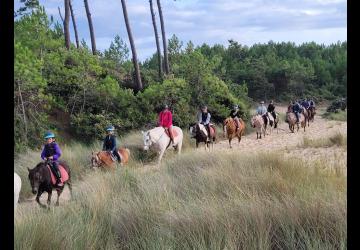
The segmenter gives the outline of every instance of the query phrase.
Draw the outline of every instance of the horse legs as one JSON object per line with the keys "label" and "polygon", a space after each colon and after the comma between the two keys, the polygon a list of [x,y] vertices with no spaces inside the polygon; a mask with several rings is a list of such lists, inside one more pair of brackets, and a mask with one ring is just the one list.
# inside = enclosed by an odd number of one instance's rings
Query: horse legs
{"label": "horse legs", "polygon": [[70,191],[71,199],[72,197],[72,184],[70,178],[67,183],[66,181],[66,185],[67,184]]}
{"label": "horse legs", "polygon": [[38,191],[36,198],[37,203],[43,208],[46,208],[46,206],[40,202],[40,197],[43,192],[40,192]]}
{"label": "horse legs", "polygon": [[228,139],[230,148],[232,148],[231,143],[232,138],[230,138]]}
{"label": "horse legs", "polygon": [[182,145],[182,141],[180,141],[177,146],[178,155],[179,154],[181,154]]}
{"label": "horse legs", "polygon": [[165,149],[161,151],[159,155],[158,161],[158,165],[160,165],[161,160],[165,151]]}
{"label": "horse legs", "polygon": [[51,189],[48,193],[48,197],[47,202],[48,207],[50,207],[52,194],[52,190]]}
{"label": "horse legs", "polygon": [[63,190],[62,188],[60,189],[56,189],[57,191],[57,200],[55,205],[58,206],[59,206],[59,198]]}

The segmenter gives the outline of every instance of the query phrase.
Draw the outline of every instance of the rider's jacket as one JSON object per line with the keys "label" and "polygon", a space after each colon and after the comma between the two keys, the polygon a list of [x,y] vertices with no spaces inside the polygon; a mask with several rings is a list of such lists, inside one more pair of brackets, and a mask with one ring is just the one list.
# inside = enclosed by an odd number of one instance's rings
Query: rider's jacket
{"label": "rider's jacket", "polygon": [[54,161],[57,161],[60,156],[61,156],[61,152],[60,148],[56,142],[51,142],[53,143],[45,144],[44,146],[41,154],[41,158],[44,160],[49,157],[52,156]]}
{"label": "rider's jacket", "polygon": [[116,151],[116,139],[115,135],[107,135],[104,140],[103,146],[103,150],[106,151]]}

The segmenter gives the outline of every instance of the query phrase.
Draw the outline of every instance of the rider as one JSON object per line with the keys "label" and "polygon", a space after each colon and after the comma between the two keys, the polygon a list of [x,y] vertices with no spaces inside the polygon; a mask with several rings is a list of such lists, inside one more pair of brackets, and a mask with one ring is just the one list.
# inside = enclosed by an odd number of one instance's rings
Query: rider
{"label": "rider", "polygon": [[236,132],[239,129],[240,125],[240,120],[239,122],[240,115],[240,111],[238,105],[234,105],[232,110],[231,111],[229,116],[234,119],[236,126]]}
{"label": "rider", "polygon": [[310,107],[314,107],[315,109],[315,101],[314,103],[313,99],[309,99],[309,101],[308,99]]}
{"label": "rider", "polygon": [[197,119],[199,123],[204,125],[207,131],[208,135],[208,140],[210,140],[210,120],[211,116],[207,109],[207,105],[206,107],[205,105],[201,107],[201,111],[197,113]]}
{"label": "rider", "polygon": [[260,107],[259,105],[256,111],[257,113],[258,114],[262,116],[265,114],[266,114],[267,110],[264,104],[264,101],[261,101],[260,103]]}
{"label": "rider", "polygon": [[45,133],[44,138],[46,141],[41,154],[41,158],[48,161],[51,168],[56,177],[56,185],[58,186],[62,186],[61,181],[61,174],[59,170],[58,163],[58,158],[62,155],[61,150],[57,143],[55,141],[55,134],[49,131]]}
{"label": "rider", "polygon": [[160,112],[158,120],[158,126],[160,126],[162,127],[169,132],[170,139],[173,144],[174,144],[174,139],[172,131],[172,114],[167,104],[165,104],[164,107],[163,111]]}
{"label": "rider", "polygon": [[301,105],[297,102],[293,102],[292,109],[292,110],[295,114],[296,115],[297,123],[299,123],[299,114],[302,113],[302,109]]}
{"label": "rider", "polygon": [[310,106],[309,102],[304,98],[302,102],[301,103],[302,106],[307,110]]}
{"label": "rider", "polygon": [[116,137],[114,134],[114,130],[115,130],[114,126],[111,125],[106,128],[107,134],[105,138],[104,137],[103,147],[103,151],[107,151],[115,155],[119,162],[121,162],[121,158],[117,151],[116,142]]}
{"label": "rider", "polygon": [[276,120],[276,116],[275,107],[273,101],[274,100],[271,100],[268,106],[267,111],[271,113],[274,119],[275,120]]}

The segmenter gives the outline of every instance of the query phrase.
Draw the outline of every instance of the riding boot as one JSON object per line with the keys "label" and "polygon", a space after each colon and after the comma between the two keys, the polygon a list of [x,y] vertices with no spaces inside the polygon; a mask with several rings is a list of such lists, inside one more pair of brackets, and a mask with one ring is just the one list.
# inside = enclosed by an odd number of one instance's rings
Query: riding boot
{"label": "riding boot", "polygon": [[210,125],[208,124],[209,125],[205,125],[206,129],[208,133],[207,141],[210,142],[210,137],[211,139],[210,132]]}

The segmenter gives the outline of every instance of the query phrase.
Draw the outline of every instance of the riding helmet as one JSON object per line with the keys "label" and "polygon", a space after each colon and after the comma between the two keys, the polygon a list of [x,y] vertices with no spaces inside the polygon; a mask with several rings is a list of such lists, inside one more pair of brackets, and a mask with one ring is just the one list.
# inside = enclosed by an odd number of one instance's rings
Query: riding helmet
{"label": "riding helmet", "polygon": [[111,125],[107,127],[106,130],[107,131],[114,131],[115,130],[114,126]]}
{"label": "riding helmet", "polygon": [[52,138],[56,138],[55,137],[54,133],[51,132],[49,131],[44,134],[44,139]]}

